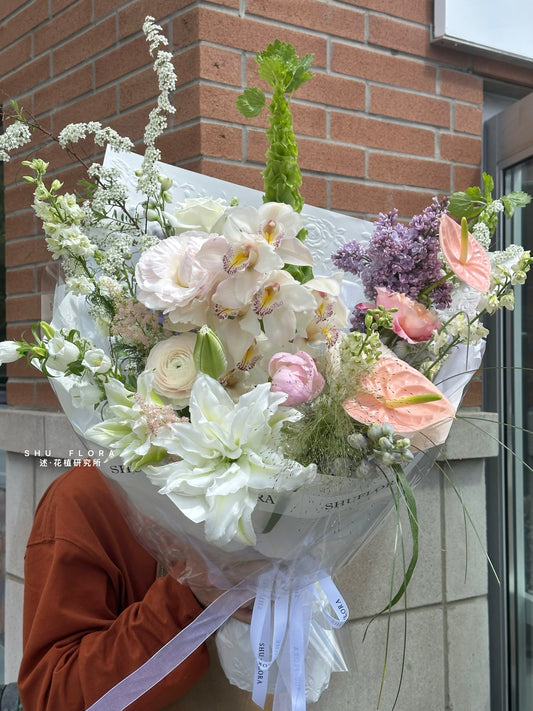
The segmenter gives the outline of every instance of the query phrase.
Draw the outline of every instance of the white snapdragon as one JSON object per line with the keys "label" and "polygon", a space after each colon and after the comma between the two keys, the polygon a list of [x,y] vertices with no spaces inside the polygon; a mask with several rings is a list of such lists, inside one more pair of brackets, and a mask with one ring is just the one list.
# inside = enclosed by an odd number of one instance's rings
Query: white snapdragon
{"label": "white snapdragon", "polygon": [[94,292],[95,286],[93,281],[86,276],[82,275],[77,276],[71,276],[65,279],[67,289],[73,294],[87,296]]}
{"label": "white snapdragon", "polygon": [[16,121],[5,128],[4,133],[0,137],[0,161],[8,162],[10,159],[9,151],[12,151],[27,144],[31,139],[31,132],[29,128],[24,122]]}

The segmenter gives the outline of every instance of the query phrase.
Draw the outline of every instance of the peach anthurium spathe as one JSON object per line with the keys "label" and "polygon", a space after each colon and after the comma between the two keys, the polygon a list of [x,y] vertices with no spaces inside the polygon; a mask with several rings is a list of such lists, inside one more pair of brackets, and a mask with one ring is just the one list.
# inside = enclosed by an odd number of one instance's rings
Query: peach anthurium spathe
{"label": "peach anthurium spathe", "polygon": [[[418,371],[392,354],[387,352],[378,359],[375,369],[360,380],[358,392],[343,403],[343,407],[352,418],[365,425],[390,423],[398,434],[423,433],[431,428],[431,437],[427,436],[427,441],[420,448],[441,444],[445,441],[455,414],[455,409],[436,386]],[[435,424],[440,426],[434,429]]]}
{"label": "peach anthurium spathe", "polygon": [[445,258],[450,267],[459,279],[480,292],[487,292],[490,287],[491,264],[487,253],[481,245],[467,230],[466,225],[463,227],[445,213],[440,217],[439,237],[440,245]]}

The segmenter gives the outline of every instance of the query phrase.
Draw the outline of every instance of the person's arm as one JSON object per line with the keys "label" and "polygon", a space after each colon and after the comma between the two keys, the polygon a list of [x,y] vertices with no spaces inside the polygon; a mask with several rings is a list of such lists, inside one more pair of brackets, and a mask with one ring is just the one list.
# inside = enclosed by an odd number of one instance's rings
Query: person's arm
{"label": "person's arm", "polygon": [[[149,588],[141,601],[132,603],[117,614],[121,606],[124,586],[128,584],[117,569],[114,576],[87,552],[68,541],[56,540],[27,547],[26,564],[27,574],[24,617],[25,639],[23,661],[20,670],[19,685],[23,707],[34,711],[83,711],[108,690],[138,667],[199,614],[200,608],[189,590],[168,575],[156,580]],[[185,692],[199,677],[208,665],[207,652],[202,647],[157,686],[129,708],[136,711],[157,711]]]}

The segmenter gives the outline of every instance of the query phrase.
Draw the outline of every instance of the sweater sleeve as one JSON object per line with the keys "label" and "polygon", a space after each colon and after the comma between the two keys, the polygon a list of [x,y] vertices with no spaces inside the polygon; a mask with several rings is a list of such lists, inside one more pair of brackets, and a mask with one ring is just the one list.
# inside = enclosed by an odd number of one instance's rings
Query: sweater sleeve
{"label": "sweater sleeve", "polygon": [[[82,534],[79,541],[67,540],[56,530],[54,537],[43,535],[30,538],[25,560],[24,649],[19,678],[19,689],[24,707],[33,711],[56,711],[60,709],[83,711],[117,683],[137,668],[200,613],[200,607],[188,589],[169,575],[155,580],[155,563],[137,543],[127,538],[118,525],[117,537],[126,540],[120,548],[126,559],[136,555],[134,581],[129,578],[124,561],[113,552],[109,560],[100,545],[85,545]],[[159,684],[129,707],[127,711],[156,711],[163,708],[188,690],[208,666],[206,647],[201,647]]]}

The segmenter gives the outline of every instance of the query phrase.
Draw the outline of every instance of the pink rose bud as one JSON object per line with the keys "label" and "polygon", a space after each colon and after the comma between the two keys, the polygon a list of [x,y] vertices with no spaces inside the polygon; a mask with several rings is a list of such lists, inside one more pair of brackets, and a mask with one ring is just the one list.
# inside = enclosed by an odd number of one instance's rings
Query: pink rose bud
{"label": "pink rose bud", "polygon": [[270,359],[268,370],[272,380],[270,389],[274,392],[285,392],[288,396],[284,404],[292,407],[312,400],[318,396],[324,387],[324,379],[317,369],[313,358],[304,351],[299,351],[294,354],[282,352],[276,354]]}
{"label": "pink rose bud", "polygon": [[376,304],[387,309],[398,309],[393,314],[393,331],[402,338],[411,344],[430,339],[434,331],[440,328],[441,324],[436,314],[425,307],[420,303],[400,293],[391,293],[382,288],[376,288],[377,294]]}

